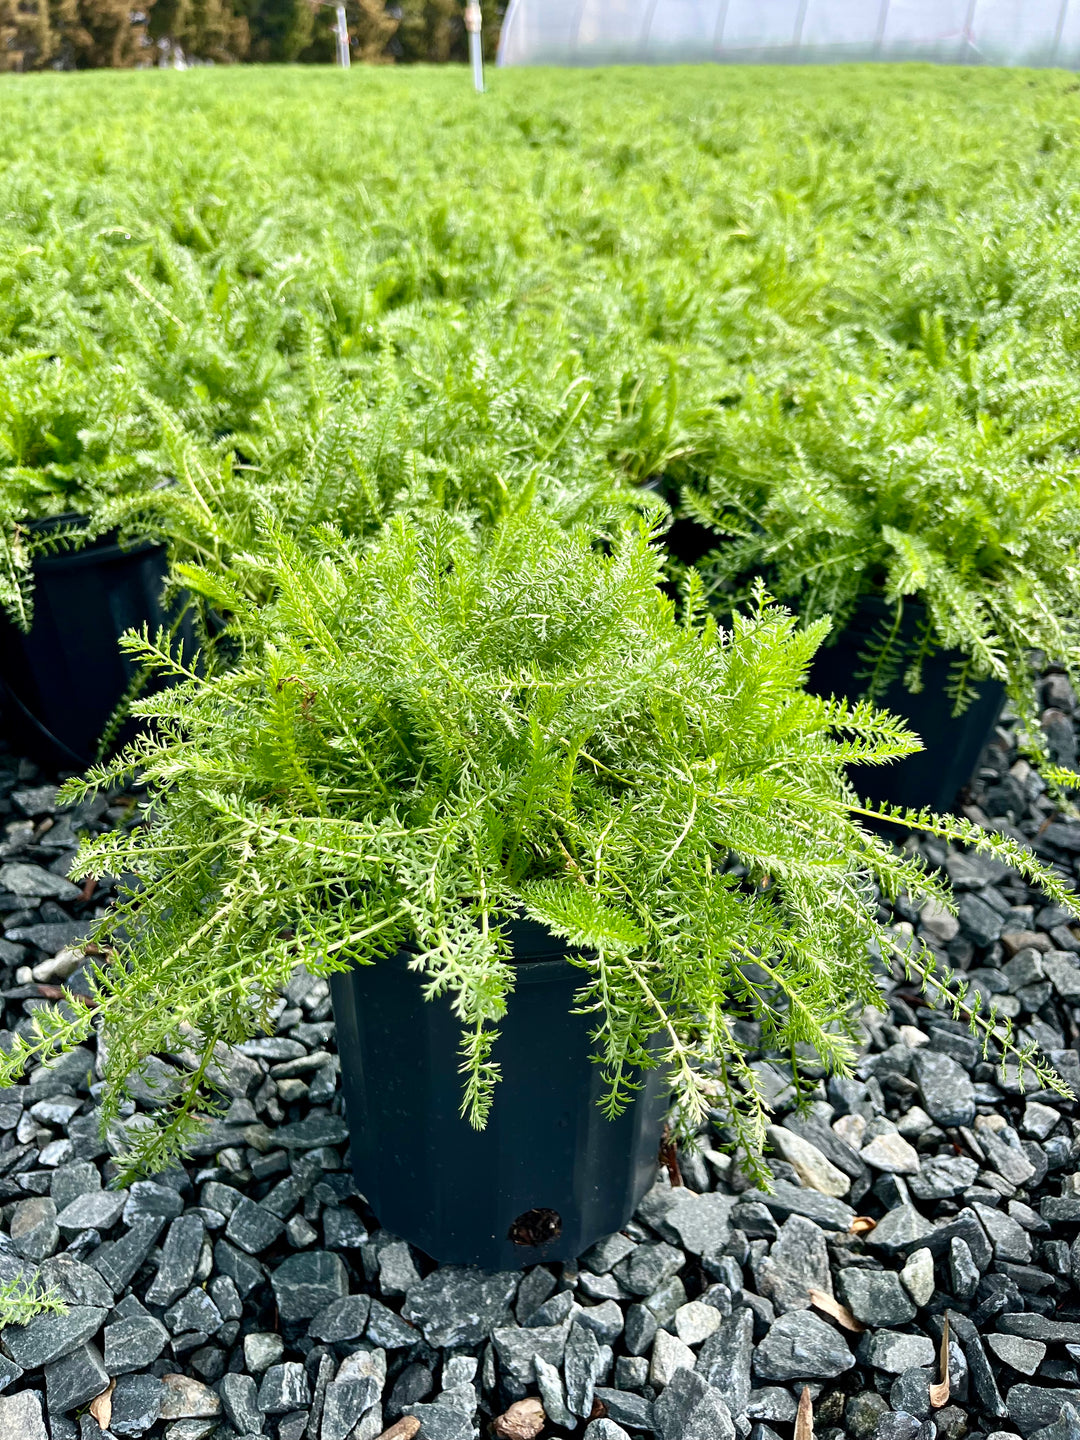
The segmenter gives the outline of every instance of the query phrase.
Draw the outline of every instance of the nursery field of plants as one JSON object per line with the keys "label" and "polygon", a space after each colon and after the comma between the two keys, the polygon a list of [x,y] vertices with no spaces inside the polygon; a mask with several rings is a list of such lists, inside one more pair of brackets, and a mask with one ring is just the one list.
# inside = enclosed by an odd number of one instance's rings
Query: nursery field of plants
{"label": "nursery field of plants", "polygon": [[777,1440],[778,1432],[862,1440],[1073,1439],[1080,1422],[1080,908],[1080,776],[1080,84],[1063,73],[885,67],[496,72],[480,97],[460,69],[224,69],[0,78],[0,1439],[549,1440]]}
{"label": "nursery field of plants", "polygon": [[711,579],[766,569],[775,593],[845,619],[858,592],[884,585],[925,599],[939,639],[966,652],[975,672],[1023,683],[1018,651],[1031,644],[1072,662],[1077,508],[1070,480],[1077,393],[1074,326],[1077,94],[1062,74],[853,68],[496,73],[492,93],[478,102],[456,71],[85,75],[5,81],[0,178],[0,391],[6,603],[18,607],[16,521],[65,507],[167,533],[178,558],[211,556],[216,567],[249,542],[257,502],[298,532],[328,517],[355,533],[369,529],[403,498],[493,513],[530,480],[565,505],[618,481],[655,481],[746,539],[727,548]]}

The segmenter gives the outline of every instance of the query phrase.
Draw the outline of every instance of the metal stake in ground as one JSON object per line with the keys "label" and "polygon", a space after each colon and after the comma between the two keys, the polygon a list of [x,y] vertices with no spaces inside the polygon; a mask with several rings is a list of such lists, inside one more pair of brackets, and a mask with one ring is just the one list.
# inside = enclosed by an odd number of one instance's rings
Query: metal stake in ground
{"label": "metal stake in ground", "polygon": [[336,4],[336,31],[337,57],[339,65],[344,68],[350,68],[350,50],[345,8],[344,4]]}
{"label": "metal stake in ground", "polygon": [[465,24],[469,39],[469,48],[475,91],[482,94],[485,90],[481,31],[482,25],[481,7],[477,0],[468,0],[465,10]]}
{"label": "metal stake in ground", "polygon": [[343,68],[350,68],[351,61],[350,48],[345,5],[331,0],[319,0],[323,5],[333,5],[336,15],[334,31],[336,46],[336,56],[337,64]]}

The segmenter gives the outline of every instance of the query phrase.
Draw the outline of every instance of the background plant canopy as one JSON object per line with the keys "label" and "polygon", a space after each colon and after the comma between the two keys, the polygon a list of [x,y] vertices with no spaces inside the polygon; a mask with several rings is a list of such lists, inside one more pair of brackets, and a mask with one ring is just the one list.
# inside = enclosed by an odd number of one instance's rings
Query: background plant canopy
{"label": "background plant canopy", "polygon": [[1026,687],[1025,639],[1076,672],[1077,407],[1080,394],[1074,297],[1080,202],[1073,159],[1080,121],[1074,81],[1057,73],[882,67],[703,69],[504,74],[481,102],[448,70],[247,71],[7,79],[0,147],[0,529],[4,602],[26,613],[25,518],[80,510],[96,528],[165,535],[175,559],[226,570],[251,549],[260,505],[297,535],[330,518],[352,535],[371,535],[394,509],[450,508],[490,524],[524,486],[569,516],[642,482],[737,521],[745,563],[810,614],[849,608],[861,593],[888,589],[929,605],[941,640],[956,636],[979,671],[1005,670],[1015,696]]}
{"label": "background plant canopy", "polygon": [[[150,0],[136,5],[123,0],[0,0],[0,70],[126,68],[206,62],[303,62],[329,64],[335,60],[335,11],[312,0]],[[463,0],[345,0],[352,57],[366,63],[462,61],[468,57]],[[484,49],[494,57],[503,7],[492,2],[484,8]]]}

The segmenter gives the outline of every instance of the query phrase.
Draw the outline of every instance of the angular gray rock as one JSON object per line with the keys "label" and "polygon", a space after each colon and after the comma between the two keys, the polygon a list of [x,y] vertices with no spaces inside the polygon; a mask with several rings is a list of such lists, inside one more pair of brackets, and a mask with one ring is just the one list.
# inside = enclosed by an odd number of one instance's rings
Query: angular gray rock
{"label": "angular gray rock", "polygon": [[243,1338],[244,1363],[250,1374],[259,1375],[280,1359],[284,1352],[284,1343],[280,1336],[275,1333],[263,1332],[251,1332]]}
{"label": "angular gray rock", "polygon": [[40,1261],[55,1253],[59,1242],[59,1232],[56,1222],[56,1206],[51,1198],[42,1196],[21,1201],[16,1204],[9,1226],[11,1240],[17,1253],[29,1260]]}
{"label": "angular gray rock", "polygon": [[1004,922],[1001,914],[978,895],[970,893],[961,896],[957,908],[957,917],[962,929],[975,945],[983,947],[992,945],[1001,936]]}
{"label": "angular gray rock", "polygon": [[195,1287],[186,1293],[165,1312],[164,1320],[172,1334],[177,1335],[192,1332],[200,1332],[207,1335],[214,1335],[223,1325],[223,1318],[208,1293],[199,1287]]}
{"label": "angular gray rock", "polygon": [[808,1308],[810,1304],[809,1291],[812,1287],[831,1295],[833,1290],[825,1233],[815,1222],[793,1213],[784,1222],[769,1254],[755,1264],[754,1275],[758,1292],[772,1301],[778,1313]]}
{"label": "angular gray rock", "polygon": [[82,1305],[110,1309],[114,1303],[113,1291],[98,1272],[90,1266],[76,1259],[68,1252],[62,1252],[46,1261],[39,1269],[39,1281],[44,1288],[54,1288],[67,1305]]}
{"label": "angular gray rock", "polygon": [[127,1440],[144,1435],[158,1420],[165,1392],[165,1388],[161,1380],[151,1374],[121,1375],[117,1380],[112,1397],[112,1416],[109,1427],[114,1434]]}
{"label": "angular gray rock", "polygon": [[101,1190],[101,1177],[97,1168],[92,1162],[76,1160],[58,1167],[54,1172],[50,1184],[50,1196],[57,1208],[58,1214],[79,1195]]}
{"label": "angular gray rock", "polygon": [[628,1426],[634,1430],[652,1430],[652,1407],[650,1402],[643,1396],[632,1391],[597,1385],[594,1398],[604,1406],[608,1416],[618,1424]]}
{"label": "angular gray rock", "polygon": [[803,1136],[788,1130],[784,1127],[772,1125],[767,1128],[768,1137],[773,1147],[793,1168],[804,1185],[823,1194],[839,1198],[847,1194],[851,1187],[851,1179],[845,1172],[831,1162],[818,1146]]}
{"label": "angular gray rock", "polygon": [[164,1325],[152,1315],[132,1316],[107,1325],[104,1330],[104,1362],[107,1371],[112,1377],[148,1368],[162,1353],[170,1337]]}
{"label": "angular gray rock", "polygon": [[348,1275],[340,1256],[324,1251],[309,1251],[290,1256],[278,1266],[271,1276],[271,1283],[282,1319],[290,1321],[313,1318],[334,1301],[342,1298],[348,1291]]}
{"label": "angular gray rock", "polygon": [[1075,1389],[1053,1386],[1042,1387],[1021,1383],[1010,1388],[1006,1397],[1007,1414],[1023,1436],[1031,1436],[1035,1431],[1056,1424],[1061,1418],[1065,1405],[1076,1405],[1077,1393]]}
{"label": "angular gray rock", "polygon": [[726,1244],[731,1235],[730,1216],[735,1198],[716,1192],[707,1192],[690,1198],[682,1198],[669,1209],[665,1217],[667,1226],[677,1234],[679,1243],[685,1251],[698,1256],[711,1254]]}
{"label": "angular gray rock", "polygon": [[916,1175],[921,1167],[918,1152],[903,1136],[895,1132],[886,1132],[876,1136],[866,1144],[860,1152],[861,1158],[873,1168],[884,1173],[909,1176]]}
{"label": "angular gray rock", "polygon": [[930,1337],[887,1330],[881,1330],[865,1335],[859,1346],[859,1358],[871,1367],[891,1374],[898,1375],[909,1369],[932,1365],[935,1357],[935,1343]]}
{"label": "angular gray rock", "polygon": [[50,1414],[64,1414],[93,1400],[107,1388],[110,1378],[105,1369],[100,1353],[94,1345],[88,1343],[44,1368],[47,1404]]}
{"label": "angular gray rock", "polygon": [[606,1346],[602,1346],[591,1329],[575,1321],[571,1323],[567,1338],[563,1364],[564,1378],[568,1407],[572,1414],[587,1418],[591,1412],[595,1387],[611,1362],[611,1352]]}
{"label": "angular gray rock", "polygon": [[246,1253],[256,1255],[270,1246],[282,1235],[284,1228],[282,1221],[263,1206],[245,1197],[234,1209],[228,1220],[225,1232],[226,1238]]}
{"label": "angular gray rock", "polygon": [[616,1267],[614,1272],[621,1284],[634,1295],[649,1296],[681,1269],[685,1262],[685,1253],[664,1241],[653,1244],[639,1244],[630,1255]]}
{"label": "angular gray rock", "polygon": [[1012,1369],[1029,1376],[1035,1375],[1045,1356],[1047,1349],[1046,1345],[1040,1341],[1026,1339],[1015,1335],[994,1333],[986,1336],[986,1343],[998,1358]]}
{"label": "angular gray rock", "polygon": [[165,1216],[146,1216],[134,1222],[126,1233],[114,1242],[105,1243],[89,1257],[89,1262],[100,1274],[116,1295],[121,1293],[131,1281],[146,1258],[165,1223]]}
{"label": "angular gray rock", "polygon": [[749,1192],[743,1197],[743,1203],[749,1200],[762,1202],[776,1216],[784,1217],[796,1213],[812,1220],[824,1229],[847,1233],[856,1214],[851,1206],[839,1199],[794,1185],[784,1180],[776,1180],[772,1193]]}
{"label": "angular gray rock", "polygon": [[306,1119],[280,1127],[273,1133],[277,1144],[291,1150],[309,1150],[328,1145],[340,1145],[348,1139],[348,1128],[342,1117],[325,1114],[312,1113]]}
{"label": "angular gray rock", "polygon": [[920,1247],[935,1229],[912,1204],[901,1204],[887,1213],[874,1229],[866,1237],[866,1243],[869,1247],[881,1250],[887,1254],[904,1254]]}
{"label": "angular gray rock", "polygon": [[539,1358],[557,1369],[562,1367],[570,1326],[568,1321],[556,1326],[526,1328],[515,1326],[501,1327],[494,1330],[491,1337],[499,1360],[500,1370],[516,1385],[527,1387],[536,1381],[535,1361]]}
{"label": "angular gray rock", "polygon": [[978,1329],[968,1316],[949,1310],[948,1315],[954,1340],[960,1345],[968,1366],[970,1382],[981,1408],[990,1415],[1001,1417],[1006,1414],[1006,1408],[984,1349]]}
{"label": "angular gray rock", "polygon": [[960,1300],[968,1300],[974,1295],[979,1283],[980,1273],[972,1257],[971,1251],[965,1240],[959,1236],[953,1236],[950,1242],[949,1257],[949,1273],[952,1293]]}
{"label": "angular gray rock", "polygon": [[228,1241],[221,1239],[214,1244],[213,1257],[215,1266],[220,1273],[231,1281],[240,1297],[246,1297],[265,1277],[265,1270],[259,1261],[232,1246]]}
{"label": "angular gray rock", "polygon": [[584,1433],[584,1440],[630,1440],[628,1432],[612,1419],[603,1417],[589,1423]]}
{"label": "angular gray rock", "polygon": [[0,1440],[49,1440],[42,1414],[41,1399],[35,1390],[24,1390],[12,1395],[0,1395]]}
{"label": "angular gray rock", "polygon": [[785,1382],[796,1380],[833,1379],[855,1365],[855,1359],[839,1332],[809,1311],[793,1311],[779,1317],[770,1327],[757,1349],[753,1364],[755,1373],[763,1379]]}
{"label": "angular gray rock", "polygon": [[395,1312],[376,1300],[372,1300],[364,1337],[373,1344],[388,1350],[410,1347],[416,1343],[420,1332],[404,1320]]}
{"label": "angular gray rock", "polygon": [[151,1181],[136,1181],[129,1188],[123,1216],[125,1223],[131,1226],[136,1220],[151,1216],[161,1216],[167,1219],[174,1219],[183,1212],[183,1201],[179,1193],[170,1187]]}
{"label": "angular gray rock", "polygon": [[126,1191],[106,1191],[101,1189],[87,1192],[77,1197],[60,1212],[56,1219],[60,1231],[65,1233],[93,1229],[101,1231],[109,1229],[120,1219],[128,1199]]}
{"label": "angular gray rock", "polygon": [[632,1304],[627,1311],[624,1329],[625,1344],[631,1356],[643,1356],[651,1347],[658,1329],[658,1322],[654,1313],[644,1304]]}
{"label": "angular gray rock", "polygon": [[10,1357],[25,1370],[42,1368],[70,1354],[96,1335],[104,1322],[106,1310],[95,1307],[71,1307],[65,1315],[43,1315],[31,1320],[27,1326],[9,1325],[2,1332],[3,1348]]}
{"label": "angular gray rock", "polygon": [[[922,1239],[921,1244],[936,1256],[949,1256],[953,1238],[961,1238],[970,1252],[975,1265],[980,1273],[989,1268],[993,1257],[992,1247],[974,1211],[970,1207],[966,1207],[953,1218],[935,1225]],[[904,1248],[909,1251],[920,1247],[913,1244]]]}
{"label": "angular gray rock", "polygon": [[917,1308],[895,1272],[880,1270],[866,1270],[854,1267],[846,1267],[840,1271],[838,1284],[841,1298],[857,1319],[865,1325],[876,1328],[905,1324],[915,1318]]}
{"label": "angular gray rock", "polygon": [[254,1380],[248,1375],[229,1373],[221,1379],[219,1391],[225,1416],[229,1422],[240,1435],[257,1435],[263,1432],[263,1413],[259,1410],[257,1402],[257,1388]]}
{"label": "angular gray rock", "polygon": [[920,1172],[909,1179],[908,1187],[913,1198],[920,1201],[928,1201],[949,1198],[962,1192],[974,1183],[979,1168],[977,1162],[965,1156],[949,1155],[933,1155],[923,1159]]}
{"label": "angular gray rock", "polygon": [[[1080,1411],[1075,1404],[1066,1403],[1062,1407],[1060,1417],[1054,1424],[1034,1432],[1033,1440],[1080,1440]],[[1080,1392],[1078,1392],[1078,1402],[1080,1402]]]}
{"label": "angular gray rock", "polygon": [[952,1127],[971,1124],[975,1115],[975,1093],[970,1077],[962,1067],[949,1056],[934,1050],[923,1048],[912,1053],[912,1068],[925,1111],[941,1126]]}
{"label": "angular gray rock", "polygon": [[901,1283],[917,1307],[921,1307],[929,1303],[935,1288],[935,1273],[933,1255],[926,1247],[920,1247],[912,1252],[906,1261],[900,1274]]}
{"label": "angular gray rock", "polygon": [[659,1329],[654,1340],[650,1361],[649,1376],[649,1383],[659,1389],[669,1384],[678,1370],[694,1370],[696,1362],[694,1352],[676,1336],[663,1329]]}
{"label": "angular gray rock", "polygon": [[976,1202],[972,1208],[990,1238],[996,1260],[1025,1264],[1032,1260],[1033,1247],[1030,1235],[1016,1220],[1002,1211]]}
{"label": "angular gray rock", "polygon": [[748,1307],[737,1310],[723,1321],[716,1333],[704,1342],[699,1351],[695,1368],[720,1394],[732,1416],[741,1417],[746,1413],[751,1389],[751,1369],[753,1353],[753,1315]]}
{"label": "angular gray rock", "polygon": [[1015,1131],[1008,1127],[998,1133],[985,1129],[981,1131],[979,1141],[992,1168],[1013,1186],[1024,1186],[1036,1173],[1035,1167],[1024,1151]]}
{"label": "angular gray rock", "polygon": [[270,1367],[265,1373],[260,1384],[257,1399],[258,1409],[265,1414],[276,1415],[288,1413],[310,1404],[311,1395],[304,1366],[296,1362],[284,1362]]}
{"label": "angular gray rock", "polygon": [[698,1374],[689,1370],[679,1370],[655,1402],[653,1410],[653,1424],[657,1440],[735,1440],[735,1429],[731,1415],[720,1393]]}
{"label": "angular gray rock", "polygon": [[414,1416],[421,1421],[420,1435],[425,1440],[474,1440],[474,1430],[472,1419],[454,1406],[442,1403],[416,1404],[408,1406],[406,1414]]}
{"label": "angular gray rock", "polygon": [[508,1325],[511,1320],[511,1307],[520,1278],[517,1274],[508,1272],[484,1272],[453,1266],[445,1266],[434,1271],[408,1292],[401,1311],[403,1318],[421,1329],[428,1344],[441,1349],[479,1345],[496,1328]]}
{"label": "angular gray rock", "polygon": [[346,1440],[361,1417],[375,1405],[380,1395],[380,1387],[373,1376],[365,1376],[357,1378],[331,1382],[327,1389],[324,1402],[320,1440]]}
{"label": "angular gray rock", "polygon": [[323,1309],[313,1318],[309,1327],[309,1334],[315,1339],[329,1344],[340,1343],[357,1339],[363,1334],[368,1318],[370,1307],[370,1297],[366,1295],[348,1295],[334,1301]]}
{"label": "angular gray rock", "polygon": [[31,898],[51,898],[63,901],[77,900],[80,894],[79,887],[62,876],[32,864],[13,862],[0,866],[0,890],[19,896]]}
{"label": "angular gray rock", "polygon": [[172,1304],[191,1284],[206,1233],[202,1221],[197,1215],[185,1214],[172,1221],[164,1244],[160,1263],[146,1295],[147,1304],[166,1306]]}

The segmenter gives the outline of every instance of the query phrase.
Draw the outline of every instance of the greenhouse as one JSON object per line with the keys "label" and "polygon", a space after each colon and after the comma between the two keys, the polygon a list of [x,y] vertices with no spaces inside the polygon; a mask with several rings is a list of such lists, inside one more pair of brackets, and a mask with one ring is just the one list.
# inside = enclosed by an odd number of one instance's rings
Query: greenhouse
{"label": "greenhouse", "polygon": [[804,63],[917,60],[944,63],[1076,67],[1080,60],[1080,0],[862,0],[511,0],[502,32],[499,54],[500,65],[725,62]]}

